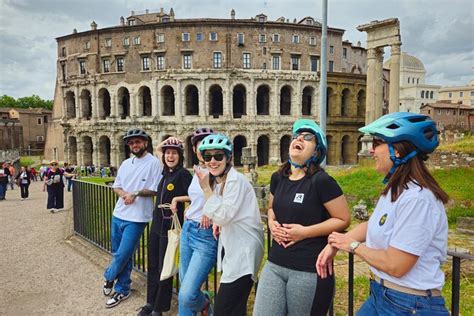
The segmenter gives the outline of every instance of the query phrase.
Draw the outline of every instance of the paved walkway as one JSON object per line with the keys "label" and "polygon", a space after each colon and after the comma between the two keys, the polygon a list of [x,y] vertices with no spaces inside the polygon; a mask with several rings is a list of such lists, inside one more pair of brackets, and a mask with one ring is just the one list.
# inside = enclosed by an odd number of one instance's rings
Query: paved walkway
{"label": "paved walkway", "polygon": [[143,277],[135,273],[131,298],[111,310],[105,308],[105,298],[101,292],[103,270],[111,257],[77,237],[71,237],[72,222],[71,193],[65,191],[65,200],[66,210],[58,213],[52,214],[46,210],[46,193],[42,191],[42,184],[34,181],[30,187],[30,199],[21,202],[19,189],[7,190],[6,201],[0,201],[0,278],[1,285],[0,306],[0,315],[136,315],[136,309],[143,305],[145,290]]}

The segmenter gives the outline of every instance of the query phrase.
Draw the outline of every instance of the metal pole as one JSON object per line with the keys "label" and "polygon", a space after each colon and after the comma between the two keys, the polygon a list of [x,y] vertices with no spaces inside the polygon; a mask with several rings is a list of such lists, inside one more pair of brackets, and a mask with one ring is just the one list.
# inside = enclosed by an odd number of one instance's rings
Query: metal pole
{"label": "metal pole", "polygon": [[[326,134],[326,120],[327,114],[326,110],[327,104],[327,14],[328,0],[322,0],[322,24],[321,47],[321,56],[320,79],[320,97],[319,120],[320,118],[319,124],[324,133]],[[322,167],[324,167],[326,163],[326,158],[321,164]]]}

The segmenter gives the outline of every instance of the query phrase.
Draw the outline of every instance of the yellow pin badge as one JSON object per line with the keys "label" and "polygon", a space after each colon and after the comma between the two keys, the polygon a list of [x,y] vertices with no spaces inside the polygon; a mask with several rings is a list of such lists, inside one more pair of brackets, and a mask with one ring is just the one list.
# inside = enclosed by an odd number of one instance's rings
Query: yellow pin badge
{"label": "yellow pin badge", "polygon": [[167,186],[167,190],[169,191],[173,191],[174,189],[174,185],[171,183],[170,182]]}

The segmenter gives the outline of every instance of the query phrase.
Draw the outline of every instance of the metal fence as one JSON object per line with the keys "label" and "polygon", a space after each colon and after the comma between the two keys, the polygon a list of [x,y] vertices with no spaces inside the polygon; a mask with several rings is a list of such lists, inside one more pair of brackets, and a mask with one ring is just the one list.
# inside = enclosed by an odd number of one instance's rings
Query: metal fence
{"label": "metal fence", "polygon": [[[111,187],[105,186],[83,181],[75,180],[73,188],[73,203],[74,233],[80,236],[99,248],[111,253],[110,231],[112,214],[117,198]],[[474,256],[466,254],[448,251],[448,255],[452,258],[452,271],[451,276],[452,280],[451,315],[459,315],[460,296],[461,260],[473,260]],[[147,268],[147,242],[149,234],[149,226],[148,224],[141,238],[133,259],[134,269],[140,273],[146,276]],[[352,254],[348,255],[348,306],[347,315],[354,315],[354,258]],[[205,284],[207,290],[209,286],[210,279],[212,279],[213,289],[217,289],[217,280],[218,278],[216,268],[214,268]],[[270,248],[271,240],[271,236],[266,224],[267,220],[266,216],[262,215],[265,224],[264,227],[266,234],[266,251]],[[333,315],[333,308],[332,304],[328,314]],[[176,279],[176,290],[179,291],[179,283]]]}

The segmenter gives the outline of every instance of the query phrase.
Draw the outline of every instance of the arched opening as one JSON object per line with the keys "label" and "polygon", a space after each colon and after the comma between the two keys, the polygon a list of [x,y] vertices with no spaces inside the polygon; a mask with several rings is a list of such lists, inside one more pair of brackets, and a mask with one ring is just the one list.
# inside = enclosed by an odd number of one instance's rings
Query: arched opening
{"label": "arched opening", "polygon": [[280,155],[281,163],[288,161],[289,157],[289,151],[291,140],[291,136],[289,135],[284,135],[280,140]]}
{"label": "arched opening", "polygon": [[111,102],[110,95],[107,89],[105,88],[101,88],[103,89],[100,89],[98,94],[99,112],[99,119],[105,119],[105,118],[110,116],[111,112]]}
{"label": "arched opening", "polygon": [[130,95],[128,89],[124,87],[121,87],[118,91],[118,104],[119,102],[118,114],[121,119],[125,119],[125,118],[130,116]]}
{"label": "arched opening", "polygon": [[341,151],[340,164],[344,165],[350,163],[350,139],[348,135],[346,135],[342,138],[341,143]]}
{"label": "arched opening", "polygon": [[327,147],[326,164],[329,165],[333,165],[334,163],[334,149],[333,151],[334,140],[332,136],[331,135],[327,135]]}
{"label": "arched opening", "polygon": [[350,94],[350,90],[346,88],[342,91],[341,100],[341,116],[348,116],[349,112]]}
{"label": "arched opening", "polygon": [[72,136],[69,136],[68,138],[68,142],[69,152],[68,159],[69,163],[73,165],[77,165],[77,142],[76,137]]}
{"label": "arched opening", "polygon": [[82,118],[86,120],[90,120],[92,116],[92,107],[91,94],[89,90],[85,89],[83,91],[82,89],[80,100],[81,98],[81,106]]}
{"label": "arched opening", "polygon": [[308,86],[303,89],[302,100],[302,115],[311,115],[312,103],[312,99],[314,91],[314,90],[312,87]]}
{"label": "arched opening", "polygon": [[223,115],[223,99],[222,88],[218,85],[212,85],[209,90],[209,104],[210,114],[213,118],[217,118],[220,116],[218,115]]}
{"label": "arched opening", "polygon": [[175,100],[174,89],[170,86],[166,85],[168,86],[164,86],[161,90],[162,104],[162,115],[165,116],[174,116],[175,114]]}
{"label": "arched opening", "polygon": [[242,149],[247,146],[247,142],[245,137],[241,135],[239,135],[235,137],[233,141],[234,150],[233,154],[234,158],[234,166],[242,166],[241,158],[242,156]]}
{"label": "arched opening", "polygon": [[333,89],[329,87],[327,88],[326,105],[326,115],[328,116],[332,116],[332,113],[333,115],[331,108],[332,110],[333,96]]}
{"label": "arched opening", "polygon": [[261,135],[257,140],[257,165],[259,166],[268,165],[269,163],[269,137],[266,135]]}
{"label": "arched opening", "polygon": [[82,137],[83,151],[83,158],[82,160],[84,165],[92,165],[93,161],[93,149],[92,138],[88,136],[84,136]]}
{"label": "arched opening", "polygon": [[74,92],[70,91],[69,90],[66,94],[66,118],[68,119],[77,117],[76,116],[76,107],[75,96]]}
{"label": "arched opening", "polygon": [[290,115],[291,113],[291,93],[292,91],[290,86],[285,86],[281,88],[280,95],[280,115]]}
{"label": "arched opening", "polygon": [[262,85],[257,88],[257,95],[256,99],[257,107],[257,115],[269,115],[270,94],[270,90],[268,86],[266,85]]}
{"label": "arched opening", "polygon": [[138,114],[139,112],[141,116],[151,116],[152,114],[152,107],[151,92],[150,88],[146,86],[141,86],[138,92],[139,102],[138,107],[139,105]]}
{"label": "arched opening", "polygon": [[185,89],[185,111],[186,115],[199,115],[199,95],[197,87],[193,85],[188,85]]}
{"label": "arched opening", "polygon": [[185,154],[185,163],[188,168],[190,168],[194,166],[199,164],[199,162],[195,154],[194,155],[193,146],[191,140],[191,136],[188,136],[186,139]]}
{"label": "arched opening", "polygon": [[243,116],[241,115],[246,115],[246,87],[241,84],[239,84],[234,87],[233,92],[233,117],[236,118],[240,118]]}
{"label": "arched opening", "polygon": [[111,162],[111,144],[110,139],[106,136],[101,136],[99,139],[99,162],[100,166],[107,167],[105,166],[110,166]]}
{"label": "arched opening", "polygon": [[364,90],[360,90],[358,93],[357,98],[357,112],[359,117],[365,117],[366,105],[366,95]]}

